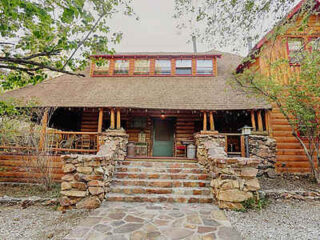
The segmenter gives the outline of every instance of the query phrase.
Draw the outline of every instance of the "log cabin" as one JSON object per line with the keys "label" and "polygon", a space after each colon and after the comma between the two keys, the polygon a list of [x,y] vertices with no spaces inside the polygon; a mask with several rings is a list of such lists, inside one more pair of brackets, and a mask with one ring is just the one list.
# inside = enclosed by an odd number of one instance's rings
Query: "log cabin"
{"label": "log cabin", "polygon": [[[309,51],[320,50],[313,43],[320,38],[320,0],[309,1],[312,7],[306,7],[308,2],[303,0],[296,5],[288,14],[288,15],[277,24],[274,27],[270,32],[257,43],[248,55],[245,61],[238,66],[236,71],[239,73],[248,68],[259,72],[264,75],[270,74],[270,67],[274,62],[285,59],[287,63],[278,75],[279,82],[286,83],[291,74],[299,73],[300,68],[299,59],[294,54],[304,47]],[[270,134],[277,142],[277,157],[276,168],[278,172],[300,173],[310,173],[310,165],[307,157],[302,147],[297,139],[292,134],[292,130],[288,122],[282,114],[277,106],[273,106],[270,116]],[[304,20],[306,13],[310,15],[305,26]],[[284,30],[276,32],[280,25]]]}
{"label": "log cabin", "polygon": [[[39,108],[51,108],[56,109],[49,120],[44,114],[43,127],[47,126],[51,129],[56,129],[61,141],[68,142],[68,138],[78,139],[75,144],[65,145],[58,143],[52,148],[57,154],[72,153],[96,153],[100,147],[96,137],[107,129],[124,129],[129,136],[129,142],[134,143],[135,147],[134,157],[139,158],[153,157],[166,158],[185,158],[187,154],[187,145],[194,143],[194,134],[199,132],[203,133],[212,132],[223,134],[226,139],[225,149],[230,156],[245,156],[243,135],[241,137],[241,128],[246,125],[252,126],[256,134],[268,135],[270,131],[269,113],[272,108],[262,97],[251,96],[229,84],[235,68],[240,64],[241,58],[237,55],[213,51],[201,53],[118,53],[114,55],[101,54],[91,56],[90,67],[84,71],[85,77],[81,77],[66,75],[47,80],[34,86],[29,86],[6,92],[2,97],[6,99],[13,98],[25,101],[35,99]],[[13,158],[7,155],[9,151],[7,146],[1,146],[3,151],[2,162]],[[9,177],[10,173],[0,173]]]}

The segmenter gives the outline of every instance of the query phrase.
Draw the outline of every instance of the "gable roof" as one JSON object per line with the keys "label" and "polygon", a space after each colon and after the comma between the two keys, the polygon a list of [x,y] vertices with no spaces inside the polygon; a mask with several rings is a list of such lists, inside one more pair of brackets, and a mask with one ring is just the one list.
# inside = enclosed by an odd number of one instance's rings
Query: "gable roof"
{"label": "gable roof", "polygon": [[[284,24],[294,16],[300,11],[303,5],[307,0],[301,0],[284,18],[274,25],[273,29],[272,29],[255,45],[248,54],[247,57],[252,58],[250,59],[255,59],[257,54],[265,43],[267,42],[274,32],[274,28],[279,25]],[[236,72],[240,72],[244,67],[246,67],[249,61],[247,60],[237,66]],[[318,7],[320,4],[320,0],[312,0],[316,2],[316,6],[314,7]]]}
{"label": "gable roof", "polygon": [[199,77],[177,77],[173,76],[159,77],[155,76],[145,77],[90,77],[89,68],[84,72],[87,77],[81,77],[66,75],[47,80],[34,86],[27,86],[19,89],[6,92],[1,98],[3,99],[16,98],[26,100],[34,98],[39,102],[38,106],[63,107],[111,107],[134,108],[163,109],[192,110],[229,110],[252,109],[266,109],[272,107],[262,99],[249,96],[239,89],[235,89],[229,85],[228,81],[231,80],[233,70],[241,62],[241,57],[233,54],[211,51],[206,54],[221,54],[222,56],[218,63],[218,77],[207,77],[203,76]]}

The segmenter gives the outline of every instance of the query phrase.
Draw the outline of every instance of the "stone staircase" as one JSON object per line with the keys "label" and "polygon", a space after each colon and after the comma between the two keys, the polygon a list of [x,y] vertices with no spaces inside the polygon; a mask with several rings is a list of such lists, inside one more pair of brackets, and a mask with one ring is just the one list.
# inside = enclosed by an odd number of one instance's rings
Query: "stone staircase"
{"label": "stone staircase", "polygon": [[212,196],[209,187],[210,183],[209,176],[203,168],[194,160],[160,159],[127,159],[124,161],[119,161],[117,162],[111,186],[110,192],[106,194],[106,201],[113,201],[140,202],[168,202],[191,203],[212,203]]}

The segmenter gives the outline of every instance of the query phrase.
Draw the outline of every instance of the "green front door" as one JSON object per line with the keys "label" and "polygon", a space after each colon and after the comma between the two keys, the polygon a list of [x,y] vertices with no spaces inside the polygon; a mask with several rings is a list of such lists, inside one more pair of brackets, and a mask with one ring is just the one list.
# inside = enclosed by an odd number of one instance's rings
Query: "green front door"
{"label": "green front door", "polygon": [[153,156],[160,157],[172,157],[173,155],[174,130],[174,121],[171,119],[164,119],[166,120],[159,119],[155,119],[153,123],[154,124],[153,131]]}

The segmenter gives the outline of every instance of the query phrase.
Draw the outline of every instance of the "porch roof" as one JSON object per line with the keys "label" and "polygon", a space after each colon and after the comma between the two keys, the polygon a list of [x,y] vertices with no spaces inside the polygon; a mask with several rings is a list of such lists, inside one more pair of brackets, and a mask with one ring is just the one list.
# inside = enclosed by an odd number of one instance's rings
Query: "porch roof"
{"label": "porch roof", "polygon": [[207,54],[221,54],[222,56],[218,63],[218,77],[212,77],[134,77],[90,77],[89,68],[85,72],[86,77],[81,77],[64,75],[51,79],[45,81],[34,86],[27,86],[20,89],[9,91],[1,96],[2,99],[16,98],[25,100],[34,99],[38,102],[38,106],[44,107],[112,107],[135,108],[162,109],[193,110],[229,110],[252,109],[267,109],[272,107],[261,98],[249,96],[239,89],[236,89],[228,84],[235,68],[240,62],[242,58],[236,55],[212,51]]}

